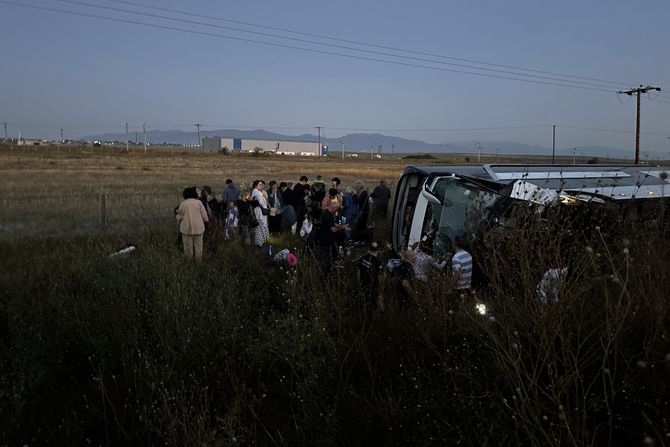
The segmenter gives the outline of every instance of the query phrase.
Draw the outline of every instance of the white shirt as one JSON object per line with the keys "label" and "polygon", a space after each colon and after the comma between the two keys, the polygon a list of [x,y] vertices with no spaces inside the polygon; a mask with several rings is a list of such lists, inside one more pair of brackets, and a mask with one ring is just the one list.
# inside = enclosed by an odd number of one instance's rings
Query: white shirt
{"label": "white shirt", "polygon": [[568,272],[567,266],[562,268],[551,268],[545,271],[541,280],[537,286],[537,293],[539,298],[542,303],[547,304],[548,302],[557,303],[561,286]]}
{"label": "white shirt", "polygon": [[267,209],[268,205],[267,201],[261,191],[256,188],[254,188],[251,195],[252,199],[257,200],[260,206],[253,209],[257,220],[266,226],[268,225],[268,216],[262,214],[261,207]]}

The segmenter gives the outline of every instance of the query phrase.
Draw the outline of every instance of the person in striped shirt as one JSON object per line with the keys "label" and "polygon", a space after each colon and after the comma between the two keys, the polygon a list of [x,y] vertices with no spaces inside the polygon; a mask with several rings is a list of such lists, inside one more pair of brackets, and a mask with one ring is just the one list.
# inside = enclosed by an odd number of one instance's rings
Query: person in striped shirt
{"label": "person in striped shirt", "polygon": [[464,238],[460,236],[455,236],[453,243],[454,254],[452,258],[452,268],[455,280],[455,289],[463,290],[471,288],[473,263],[472,256],[467,251],[463,249],[464,242]]}

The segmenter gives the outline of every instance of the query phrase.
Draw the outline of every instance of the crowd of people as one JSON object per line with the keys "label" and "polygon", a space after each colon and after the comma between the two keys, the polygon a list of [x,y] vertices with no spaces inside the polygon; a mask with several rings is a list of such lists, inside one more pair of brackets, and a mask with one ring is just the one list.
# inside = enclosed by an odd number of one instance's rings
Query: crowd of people
{"label": "crowd of people", "polygon": [[[258,247],[268,255],[273,255],[269,239],[271,234],[290,233],[300,237],[319,264],[323,273],[328,274],[338,263],[339,258],[357,252],[366,251],[357,260],[359,277],[367,304],[372,309],[383,310],[384,304],[381,297],[379,277],[385,264],[379,260],[379,242],[375,240],[374,221],[386,220],[392,192],[382,179],[369,194],[364,182],[358,181],[351,185],[344,185],[338,177],[331,178],[329,184],[319,175],[310,184],[309,177],[302,175],[297,183],[256,180],[250,185],[235,184],[232,179],[226,179],[223,191],[216,195],[209,186],[185,188],[183,192],[184,199],[174,211],[178,222],[182,249],[185,256],[196,261],[202,261],[203,249],[214,234],[222,234],[224,239]],[[408,295],[415,296],[427,278],[426,271],[432,265],[441,270],[445,267],[447,261],[431,259],[427,247],[423,244],[401,254],[399,270],[403,289]],[[455,285],[456,289],[469,289],[471,284],[472,258],[462,247],[455,245],[451,265],[452,270],[456,276]],[[289,259],[294,266],[298,262],[293,253],[290,258],[285,254],[282,259]]]}
{"label": "crowd of people", "polygon": [[317,252],[326,272],[330,269],[339,249],[368,244],[372,238],[372,231],[369,225],[370,215],[386,218],[391,192],[382,179],[370,195],[363,181],[358,181],[354,185],[344,186],[336,176],[327,184],[320,175],[310,184],[307,176],[302,176],[297,183],[256,180],[248,187],[244,184],[236,185],[232,179],[227,179],[225,189],[216,196],[209,186],[186,188],[183,193],[184,200],[175,211],[180,228],[181,239],[185,255],[198,261],[202,259],[203,244],[206,244],[213,228],[220,227],[226,240],[235,240],[260,247],[267,247],[270,234],[286,232],[299,235]]}
{"label": "crowd of people", "polygon": [[[431,278],[435,273],[446,272],[453,288],[463,293],[469,294],[472,286],[473,259],[467,248],[467,237],[455,236],[447,259],[434,257],[430,234],[423,235],[420,242],[385,262],[380,261],[379,241],[375,240],[374,221],[386,221],[392,193],[382,179],[370,194],[362,180],[345,186],[338,177],[333,177],[328,184],[319,175],[310,184],[309,177],[302,175],[297,183],[257,180],[250,185],[236,185],[232,179],[226,179],[223,191],[215,195],[209,186],[185,188],[183,192],[183,200],[174,211],[179,228],[179,244],[185,256],[197,262],[202,260],[204,247],[216,235],[222,235],[225,240],[258,247],[268,255],[273,255],[269,239],[271,234],[290,233],[302,238],[308,251],[318,263],[323,273],[328,274],[335,266],[342,267],[339,259],[356,251],[359,282],[368,308],[384,311],[384,303],[380,289],[380,275],[385,271],[392,272],[404,296],[414,301],[425,292]],[[560,289],[567,275],[567,267],[560,263],[546,271],[537,287],[538,296],[543,303],[557,303]],[[297,256],[285,249],[274,256],[292,267],[297,267]]]}

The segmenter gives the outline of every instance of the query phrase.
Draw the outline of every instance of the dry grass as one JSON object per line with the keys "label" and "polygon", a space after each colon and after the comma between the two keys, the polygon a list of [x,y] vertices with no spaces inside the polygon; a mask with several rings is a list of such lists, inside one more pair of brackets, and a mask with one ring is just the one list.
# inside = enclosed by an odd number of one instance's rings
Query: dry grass
{"label": "dry grass", "polygon": [[340,177],[345,185],[361,180],[372,187],[382,178],[392,186],[407,163],[400,160],[385,160],[293,157],[255,156],[248,154],[207,154],[190,151],[152,150],[127,153],[118,149],[102,148],[73,148],[56,151],[55,147],[40,147],[23,149],[0,147],[0,172],[4,179],[0,187],[0,204],[3,208],[0,224],[0,237],[9,238],[38,235],[86,234],[101,230],[127,231],[131,229],[152,229],[158,226],[173,225],[171,210],[181,199],[181,192],[184,187],[192,185],[210,185],[216,193],[222,191],[226,178],[248,185],[256,179],[298,182],[300,175],[306,175],[312,180],[318,173],[328,180],[335,176]]}
{"label": "dry grass", "polygon": [[41,191],[52,192],[56,189],[69,192],[100,191],[114,189],[129,191],[147,188],[157,192],[179,191],[187,184],[210,184],[221,189],[226,178],[230,177],[239,182],[249,182],[256,178],[274,179],[280,181],[297,181],[300,175],[307,175],[312,178],[319,174],[327,178],[339,175],[347,184],[359,180],[373,182],[381,178],[395,182],[401,170],[407,163],[400,160],[341,159],[337,158],[324,159],[265,156],[257,157],[245,154],[232,154],[228,156],[181,151],[173,154],[167,150],[130,153],[119,152],[115,149],[97,149],[92,153],[87,150],[76,149],[69,152],[58,152],[40,147],[34,150],[29,149],[25,152],[5,147],[0,149],[0,168],[4,180],[0,188],[1,194],[34,194]]}

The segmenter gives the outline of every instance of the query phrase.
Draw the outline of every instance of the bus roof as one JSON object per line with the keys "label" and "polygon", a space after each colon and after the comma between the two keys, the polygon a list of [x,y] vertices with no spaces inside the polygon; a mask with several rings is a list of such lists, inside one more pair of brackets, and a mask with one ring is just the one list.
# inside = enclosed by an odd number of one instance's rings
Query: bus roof
{"label": "bus roof", "polygon": [[580,193],[618,200],[629,200],[635,198],[653,198],[670,197],[670,187],[667,170],[657,167],[632,165],[514,165],[500,164],[496,165],[468,165],[462,166],[440,165],[408,166],[403,174],[417,173],[428,177],[453,175],[471,180],[497,184],[502,187],[518,181],[529,183],[541,188],[569,193]]}

